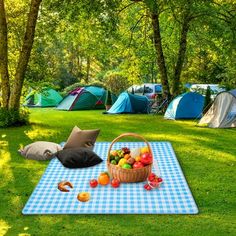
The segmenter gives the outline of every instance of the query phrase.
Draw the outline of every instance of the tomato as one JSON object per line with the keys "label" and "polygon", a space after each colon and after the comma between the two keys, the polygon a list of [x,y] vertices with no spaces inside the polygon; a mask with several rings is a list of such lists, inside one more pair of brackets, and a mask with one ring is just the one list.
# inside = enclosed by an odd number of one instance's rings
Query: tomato
{"label": "tomato", "polygon": [[158,178],[158,182],[163,182],[162,178]]}
{"label": "tomato", "polygon": [[145,165],[151,164],[152,162],[152,155],[150,153],[146,152],[147,153],[143,153],[141,156],[141,160],[140,161]]}
{"label": "tomato", "polygon": [[143,163],[139,162],[135,162],[133,165],[133,169],[143,168],[144,167]]}
{"label": "tomato", "polygon": [[145,184],[144,187],[145,189],[149,191],[150,190],[152,190],[152,188],[149,184]]}
{"label": "tomato", "polygon": [[119,180],[115,179],[114,178],[111,182],[112,187],[114,188],[118,188],[120,185],[120,184]]}
{"label": "tomato", "polygon": [[156,177],[157,176],[153,173],[151,173],[148,177],[149,182],[150,181],[153,181]]}
{"label": "tomato", "polygon": [[100,174],[98,178],[98,183],[102,185],[106,185],[109,184],[110,180],[108,173],[104,172]]}
{"label": "tomato", "polygon": [[99,182],[95,179],[91,179],[93,180],[90,180],[90,187],[94,188],[97,187],[98,183]]}

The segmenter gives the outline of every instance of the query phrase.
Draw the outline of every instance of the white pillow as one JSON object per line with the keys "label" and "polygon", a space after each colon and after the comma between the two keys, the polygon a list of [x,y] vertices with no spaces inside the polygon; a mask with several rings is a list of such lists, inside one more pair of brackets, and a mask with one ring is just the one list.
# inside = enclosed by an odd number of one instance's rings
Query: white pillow
{"label": "white pillow", "polygon": [[19,150],[20,154],[28,159],[39,160],[48,160],[52,159],[55,155],[56,152],[62,150],[62,147],[58,144],[52,142],[38,141],[25,146],[22,150]]}

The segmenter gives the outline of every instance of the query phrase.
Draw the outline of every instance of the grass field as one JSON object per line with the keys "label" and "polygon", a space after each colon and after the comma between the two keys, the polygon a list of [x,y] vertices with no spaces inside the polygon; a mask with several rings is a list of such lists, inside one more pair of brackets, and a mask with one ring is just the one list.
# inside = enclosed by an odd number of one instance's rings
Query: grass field
{"label": "grass field", "polygon": [[[56,111],[52,109],[32,109],[30,118],[32,125],[5,129],[0,129],[0,235],[104,235],[208,235],[236,235],[236,129],[213,129],[196,127],[194,121],[165,121],[161,116],[145,115],[104,115],[99,111],[88,111],[70,112]],[[59,143],[67,138],[75,124],[84,129],[101,128],[101,132],[97,141],[110,141],[121,133],[128,132],[135,132],[140,134],[150,141],[170,141],[172,144],[200,211],[199,215],[81,215],[23,216],[21,212],[30,195],[47,167],[48,162],[41,162],[26,160],[17,153],[19,147],[38,140],[50,141]]]}

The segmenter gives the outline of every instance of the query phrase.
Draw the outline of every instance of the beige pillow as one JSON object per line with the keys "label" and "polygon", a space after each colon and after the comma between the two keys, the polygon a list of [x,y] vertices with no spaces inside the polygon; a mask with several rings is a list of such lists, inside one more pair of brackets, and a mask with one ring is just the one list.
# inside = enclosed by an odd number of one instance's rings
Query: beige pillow
{"label": "beige pillow", "polygon": [[93,130],[82,130],[75,126],[72,131],[67,141],[64,146],[64,149],[80,147],[86,147],[92,149],[93,149],[95,143],[98,135],[100,131],[99,129]]}
{"label": "beige pillow", "polygon": [[52,159],[55,155],[54,154],[59,151],[62,150],[62,147],[58,144],[52,142],[38,141],[24,147],[22,150],[19,150],[20,154],[28,159],[39,160],[48,160]]}

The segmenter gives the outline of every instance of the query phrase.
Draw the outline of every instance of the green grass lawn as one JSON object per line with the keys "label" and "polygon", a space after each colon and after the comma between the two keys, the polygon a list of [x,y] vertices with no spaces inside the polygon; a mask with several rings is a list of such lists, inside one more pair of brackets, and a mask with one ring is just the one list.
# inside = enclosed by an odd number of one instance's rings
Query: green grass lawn
{"label": "green grass lawn", "polygon": [[[30,119],[32,125],[5,129],[0,129],[0,235],[215,235],[236,235],[236,166],[236,129],[213,129],[196,127],[194,121],[165,121],[161,116],[145,115],[103,115],[101,111],[86,111],[70,112],[56,111],[52,109],[32,109]],[[21,212],[30,195],[47,167],[48,162],[41,162],[26,160],[17,153],[19,147],[38,140],[50,141],[59,143],[67,138],[75,124],[84,129],[101,128],[101,132],[97,141],[110,141],[120,134],[126,132],[133,132],[141,134],[149,141],[170,141],[172,144],[200,211],[199,215],[51,215],[22,216]]]}

